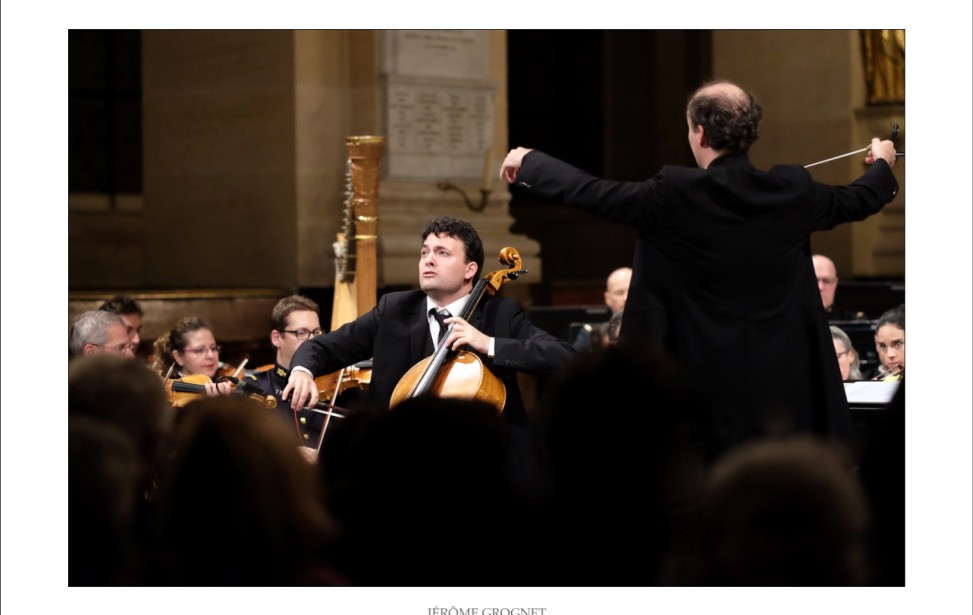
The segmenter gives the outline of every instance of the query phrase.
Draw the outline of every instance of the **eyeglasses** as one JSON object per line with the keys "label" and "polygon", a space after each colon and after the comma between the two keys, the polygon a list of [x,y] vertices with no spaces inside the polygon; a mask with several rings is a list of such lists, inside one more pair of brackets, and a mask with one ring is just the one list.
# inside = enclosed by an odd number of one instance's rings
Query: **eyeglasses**
{"label": "eyeglasses", "polygon": [[887,353],[890,347],[899,353],[904,347],[904,341],[896,341],[889,345],[882,343],[876,344],[877,350],[885,355]]}
{"label": "eyeglasses", "polygon": [[184,351],[187,354],[191,354],[196,357],[200,356],[205,355],[208,351],[218,355],[222,349],[222,345],[213,345],[208,347],[200,347],[188,349]]}
{"label": "eyeglasses", "polygon": [[836,357],[839,358],[849,353],[850,351],[851,350],[847,350],[840,352],[836,352]]}
{"label": "eyeglasses", "polygon": [[282,333],[290,333],[294,335],[298,340],[306,340],[318,335],[322,333],[322,329],[316,329],[311,331],[304,329],[298,330],[282,330]]}
{"label": "eyeglasses", "polygon": [[819,283],[830,286],[837,283],[837,278],[820,277],[816,279]]}
{"label": "eyeglasses", "polygon": [[100,344],[95,344],[95,346],[102,348],[107,352],[119,355],[125,355],[129,353],[134,354],[136,347],[134,344],[128,343],[118,344],[120,345],[111,346]]}

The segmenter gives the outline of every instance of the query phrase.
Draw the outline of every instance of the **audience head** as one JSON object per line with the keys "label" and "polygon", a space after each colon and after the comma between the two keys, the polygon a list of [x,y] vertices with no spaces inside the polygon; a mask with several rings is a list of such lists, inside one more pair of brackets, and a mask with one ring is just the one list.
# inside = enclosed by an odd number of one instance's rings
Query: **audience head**
{"label": "audience head", "polygon": [[759,137],[759,127],[763,110],[752,94],[727,81],[718,80],[706,83],[692,94],[687,106],[690,144],[697,162],[701,168],[707,168],[712,159],[723,154],[745,154]]}
{"label": "audience head", "polygon": [[186,405],[176,422],[169,454],[162,472],[156,501],[158,550],[163,584],[236,586],[241,585],[270,586],[318,583],[314,576],[322,550],[334,536],[335,524],[324,507],[315,465],[307,463],[294,445],[292,436],[278,417],[247,397],[234,395],[202,398]]}
{"label": "audience head", "polygon": [[[511,566],[492,555],[506,552],[511,506],[506,470],[506,426],[494,407],[478,400],[422,396],[406,399],[375,420],[369,420],[353,439],[343,441],[345,457],[339,467],[328,470],[332,509],[343,524],[346,559],[341,565],[355,585],[505,585],[512,580],[505,576]],[[458,566],[455,561],[441,556],[447,552],[480,553]]]}
{"label": "audience head", "polygon": [[860,585],[867,581],[867,536],[869,512],[865,493],[844,451],[810,437],[755,440],[730,451],[714,465],[703,516],[702,541],[702,584],[724,586],[837,586]]}
{"label": "audience head", "polygon": [[[704,461],[697,444],[701,420],[699,400],[693,398],[679,365],[660,350],[643,343],[625,340],[580,354],[554,378],[538,412],[535,422],[542,475],[550,485],[550,500],[540,533],[548,543],[537,550],[548,553],[544,580],[562,583],[650,585],[658,582],[673,527],[684,511],[693,510],[703,493]],[[569,554],[557,548],[569,534]],[[620,556],[621,552],[638,553],[636,566],[631,559]],[[589,564],[598,561],[594,570]]]}
{"label": "audience head", "polygon": [[211,326],[206,320],[196,317],[186,317],[178,321],[165,338],[163,346],[165,362],[174,361],[182,375],[204,374],[212,379],[220,368],[220,359],[219,354],[222,347],[216,343],[214,331]]}
{"label": "audience head", "polygon": [[276,349],[276,363],[289,370],[291,360],[298,347],[305,341],[321,333],[320,316],[320,309],[316,302],[306,297],[298,295],[293,295],[283,298],[276,304],[272,312],[271,321],[272,328],[270,336],[271,342]]}
{"label": "audience head", "polygon": [[109,354],[76,357],[70,362],[68,373],[68,393],[69,417],[82,416],[113,425],[128,437],[140,457],[142,479],[147,483],[151,481],[157,468],[160,448],[170,429],[172,413],[163,384],[158,375],[142,363]]}
{"label": "audience head", "polygon": [[905,309],[904,304],[882,314],[876,323],[875,336],[876,349],[884,371],[891,371],[905,367]]}
{"label": "audience head", "polygon": [[92,417],[72,414],[68,422],[68,497],[68,541],[68,582],[70,586],[112,586],[131,585],[138,582],[136,570],[139,555],[136,537],[136,507],[145,485],[140,482],[138,456],[131,438],[114,424]]}
{"label": "audience head", "polygon": [[108,353],[126,357],[134,357],[134,351],[124,322],[121,317],[116,314],[100,310],[94,310],[83,313],[76,318],[72,325],[69,342],[69,350],[72,356],[86,355],[100,353]]}
{"label": "audience head", "polygon": [[[676,432],[684,433],[685,422],[693,418],[694,405],[680,366],[659,348],[624,341],[578,355],[572,363],[556,374],[537,421],[545,428],[545,447],[551,471],[556,481],[587,481],[592,489],[607,486],[610,482],[601,464],[626,471],[642,465],[641,473],[660,470],[661,455],[678,441],[670,437]],[[632,399],[652,404],[653,411],[646,413],[643,403],[633,403]]]}
{"label": "audience head", "polygon": [[125,323],[130,340],[134,347],[137,349],[141,342],[142,319],[144,314],[142,309],[133,297],[122,295],[118,295],[102,304],[99,308],[101,310],[111,312],[119,315]]}
{"label": "audience head", "polygon": [[624,308],[627,297],[632,274],[631,268],[627,267],[623,267],[613,271],[608,277],[606,283],[606,290],[604,294],[604,300],[613,315],[619,312]]}
{"label": "audience head", "polygon": [[832,260],[826,256],[819,254],[814,254],[812,258],[817,284],[825,310],[830,311],[834,304],[835,293],[839,278],[836,272],[836,268]]}
{"label": "audience head", "polygon": [[834,346],[841,372],[842,381],[847,381],[862,380],[862,375],[860,368],[860,359],[857,352],[854,347],[849,336],[841,329],[835,326],[831,326],[830,328]]}

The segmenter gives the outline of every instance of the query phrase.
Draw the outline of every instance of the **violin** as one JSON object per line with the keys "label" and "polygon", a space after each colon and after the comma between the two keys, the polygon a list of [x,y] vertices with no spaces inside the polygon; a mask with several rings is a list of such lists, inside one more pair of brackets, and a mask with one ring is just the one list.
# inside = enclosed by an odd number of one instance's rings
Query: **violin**
{"label": "violin", "polygon": [[880,374],[873,378],[874,381],[891,382],[900,382],[904,377],[904,366],[901,366],[883,374]]}
{"label": "violin", "polygon": [[[207,395],[206,383],[213,383],[212,379],[204,374],[190,374],[177,379],[165,379],[165,388],[171,405],[175,408],[180,408],[194,400]],[[275,397],[245,391],[234,384],[234,394],[246,395],[268,408],[274,408],[278,405]]]}
{"label": "violin", "polygon": [[[478,355],[468,351],[452,351],[446,344],[454,325],[450,325],[446,333],[438,343],[433,354],[413,366],[398,382],[391,397],[390,408],[394,407],[403,400],[428,394],[444,397],[455,397],[485,401],[495,407],[498,412],[502,412],[506,401],[506,389],[502,382],[487,369]],[[489,273],[477,282],[460,317],[468,321],[484,296],[488,294],[492,297],[505,282],[516,279],[527,272],[522,266],[521,256],[514,247],[505,247],[500,251],[499,262],[508,268]]]}
{"label": "violin", "polygon": [[249,359],[245,358],[238,366],[228,363],[221,364],[215,375],[217,377],[229,377],[238,378],[244,374],[244,369]]}
{"label": "violin", "polygon": [[367,390],[370,384],[372,368],[372,360],[360,362],[332,373],[320,376],[315,379],[319,394],[319,399],[328,402],[332,402],[345,391],[355,389]]}

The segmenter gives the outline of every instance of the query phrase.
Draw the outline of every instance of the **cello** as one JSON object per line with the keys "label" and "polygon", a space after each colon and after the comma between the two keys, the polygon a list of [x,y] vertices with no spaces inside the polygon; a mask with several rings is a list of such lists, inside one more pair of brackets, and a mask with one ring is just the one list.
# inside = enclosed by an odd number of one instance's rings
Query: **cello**
{"label": "cello", "polygon": [[[450,325],[446,333],[437,344],[433,354],[417,363],[399,380],[392,394],[390,408],[407,399],[424,395],[475,399],[489,403],[497,409],[498,413],[503,411],[506,399],[506,389],[502,382],[487,369],[478,355],[468,351],[453,351],[445,343],[453,329],[454,325]],[[508,267],[490,273],[480,279],[474,287],[460,317],[468,321],[485,295],[493,296],[505,282],[517,279],[528,271],[522,268],[522,258],[514,247],[505,247],[500,251],[499,262]]]}

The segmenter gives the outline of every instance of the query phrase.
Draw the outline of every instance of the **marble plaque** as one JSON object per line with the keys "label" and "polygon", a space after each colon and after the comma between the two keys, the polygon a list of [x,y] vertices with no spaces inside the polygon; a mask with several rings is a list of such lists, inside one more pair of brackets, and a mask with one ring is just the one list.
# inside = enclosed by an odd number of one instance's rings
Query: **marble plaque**
{"label": "marble plaque", "polygon": [[413,179],[478,179],[484,176],[492,145],[494,92],[493,86],[461,85],[420,81],[387,79],[386,84],[386,122],[387,172],[390,177]]}
{"label": "marble plaque", "polygon": [[484,81],[488,79],[488,30],[393,30],[384,32],[384,72],[389,75],[427,77]]}

